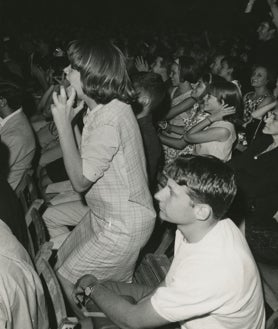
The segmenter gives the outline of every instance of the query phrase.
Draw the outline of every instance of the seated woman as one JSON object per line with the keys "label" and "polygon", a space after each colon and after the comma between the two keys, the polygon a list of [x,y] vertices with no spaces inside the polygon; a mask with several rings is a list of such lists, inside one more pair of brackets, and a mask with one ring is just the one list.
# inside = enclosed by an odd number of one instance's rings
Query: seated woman
{"label": "seated woman", "polygon": [[266,65],[259,65],[254,67],[252,72],[251,79],[251,84],[254,90],[245,94],[243,99],[244,107],[243,120],[246,127],[246,138],[249,143],[256,138],[256,135],[260,134],[262,130],[263,126],[263,118],[266,112],[264,110],[260,112],[260,109],[274,101],[274,97],[271,91],[275,84],[275,75],[272,69],[267,67]]}
{"label": "seated woman", "polygon": [[[198,80],[199,69],[197,64],[195,60],[190,57],[183,56],[179,58],[172,64],[170,76],[172,82],[173,88],[171,95],[171,107],[165,118],[171,124],[179,126],[184,126],[188,127],[196,112],[193,106],[197,100],[191,97],[193,86]],[[164,144],[162,140],[165,157],[165,165],[173,161],[177,156],[177,150],[174,149]],[[175,136],[175,134],[170,134],[170,136]]]}
{"label": "seated woman", "polygon": [[273,218],[278,209],[278,171],[277,167],[278,155],[278,111],[277,109],[267,115],[269,116],[265,120],[265,124],[262,135],[257,137],[252,144],[248,147],[246,151],[234,157],[229,163],[234,170],[239,192],[233,205],[230,216],[234,220],[238,222],[245,218],[245,231],[247,240],[256,258],[260,261],[278,264],[278,223]]}
{"label": "seated woman", "polygon": [[195,125],[190,129],[184,132],[184,127],[171,126],[171,130],[178,134],[183,135],[183,138],[178,138],[172,141],[172,145],[177,148],[182,149],[189,143],[194,144],[193,153],[201,155],[213,155],[224,161],[230,160],[232,152],[232,147],[236,139],[236,131],[233,123],[241,109],[241,98],[239,90],[235,84],[222,80],[220,81],[216,81],[210,84],[207,89],[207,94],[204,99],[204,111],[210,114],[206,118]]}

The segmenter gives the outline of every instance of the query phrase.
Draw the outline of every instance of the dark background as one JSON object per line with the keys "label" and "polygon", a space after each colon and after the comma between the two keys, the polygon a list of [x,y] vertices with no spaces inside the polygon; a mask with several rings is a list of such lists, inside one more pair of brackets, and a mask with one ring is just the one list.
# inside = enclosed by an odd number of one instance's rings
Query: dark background
{"label": "dark background", "polygon": [[245,27],[246,20],[257,23],[261,18],[267,15],[268,9],[266,0],[257,0],[251,15],[243,15],[247,0],[137,0],[73,0],[0,0],[0,16],[1,20],[0,27],[2,31],[8,31],[19,27],[23,29],[27,29],[37,25],[69,24],[72,26],[105,26],[110,27],[128,24],[151,26],[153,25],[164,26],[173,26],[196,30],[209,29],[213,30],[224,29],[237,30]]}

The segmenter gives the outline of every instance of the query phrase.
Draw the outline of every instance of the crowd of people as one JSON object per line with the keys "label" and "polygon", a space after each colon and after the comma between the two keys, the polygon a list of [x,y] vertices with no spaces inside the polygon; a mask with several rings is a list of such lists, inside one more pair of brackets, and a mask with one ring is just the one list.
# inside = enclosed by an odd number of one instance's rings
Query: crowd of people
{"label": "crowd of people", "polygon": [[[223,39],[216,39],[205,34],[200,37],[184,33],[139,35],[133,39],[124,34],[105,36],[77,29],[72,33],[58,33],[52,40],[44,35],[25,35],[20,38],[4,37],[1,46],[0,85],[0,194],[1,253],[0,258],[0,322],[4,328],[38,328],[48,328],[48,321],[42,286],[29,258],[26,225],[15,192],[25,172],[33,167],[42,198],[46,196],[48,188],[57,195],[47,203],[43,218],[55,255],[54,268],[71,312],[88,325],[82,311],[103,312],[107,317],[100,327],[135,328],[157,327],[180,321],[181,328],[238,328],[263,329],[265,325],[264,297],[256,261],[278,266],[278,173],[275,162],[278,152],[278,43],[277,28],[278,7],[274,1],[268,0],[273,17],[267,17],[258,25],[256,41],[250,42],[243,36],[234,35]],[[176,232],[173,260],[165,279],[158,287],[139,286],[132,283],[139,255],[153,237],[153,232],[162,221],[170,222]],[[94,319],[94,326],[99,327],[98,319]]]}

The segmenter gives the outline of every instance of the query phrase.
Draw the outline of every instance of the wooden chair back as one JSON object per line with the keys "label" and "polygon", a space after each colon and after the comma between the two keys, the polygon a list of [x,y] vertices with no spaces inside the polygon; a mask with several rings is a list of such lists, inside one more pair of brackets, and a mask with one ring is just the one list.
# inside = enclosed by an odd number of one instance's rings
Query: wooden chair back
{"label": "wooden chair back", "polygon": [[29,252],[34,261],[36,255],[42,246],[47,240],[47,233],[46,228],[44,222],[42,218],[42,213],[43,209],[44,201],[40,199],[36,199],[32,204],[25,216],[26,223],[28,236],[29,240]]}
{"label": "wooden chair back", "polygon": [[24,213],[28,213],[27,212],[31,205],[33,201],[37,199],[38,197],[38,191],[33,175],[33,170],[27,170],[23,176],[17,188],[16,189],[16,193],[19,199],[23,209]]}
{"label": "wooden chair back", "polygon": [[51,254],[51,245],[49,248],[49,253],[45,252],[48,248],[42,252],[39,253],[36,259],[35,264],[37,271],[41,279],[44,290],[46,301],[48,308],[49,321],[51,329],[72,329],[76,328],[79,324],[77,318],[71,318],[67,317],[66,309],[64,299],[61,288],[55,273],[49,263],[48,259]]}

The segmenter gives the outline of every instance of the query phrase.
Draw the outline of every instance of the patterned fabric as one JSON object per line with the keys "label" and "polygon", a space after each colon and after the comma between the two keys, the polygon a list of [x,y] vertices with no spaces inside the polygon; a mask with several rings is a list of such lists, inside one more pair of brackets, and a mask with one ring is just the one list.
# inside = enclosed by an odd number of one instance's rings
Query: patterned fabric
{"label": "patterned fabric", "polygon": [[269,96],[269,94],[265,94],[257,98],[253,99],[254,92],[250,92],[246,94],[244,98],[244,109],[243,118],[244,122],[247,122],[251,120],[252,119],[251,115],[263,101],[265,98]]}
{"label": "patterned fabric", "polygon": [[138,125],[134,114],[129,106],[117,100],[112,100],[109,104],[99,105],[87,114],[82,136],[81,152],[83,175],[94,183],[85,196],[88,205],[91,211],[86,215],[72,232],[58,251],[58,262],[56,267],[61,275],[73,283],[85,273],[93,273],[98,279],[105,280],[110,279],[122,281],[131,281],[135,264],[141,247],[145,245],[154,227],[155,214],[152,203],[152,198],[148,189],[144,150]]}
{"label": "patterned fabric", "polygon": [[[192,108],[186,111],[181,113],[169,121],[170,124],[178,126],[184,126],[185,130],[188,130],[197,122],[195,121],[197,110],[195,106],[192,107]],[[181,151],[173,148],[166,145],[162,145],[163,147],[165,162],[165,166],[166,166],[174,161],[181,153]],[[177,88],[174,88],[171,94],[172,101],[171,103],[171,107],[175,106],[179,104],[183,101],[191,96],[191,90],[185,93],[174,98],[174,94]],[[188,146],[186,146],[186,153],[191,153],[192,151],[192,147]],[[170,137],[178,137],[178,135],[174,133],[172,133],[167,135]]]}

